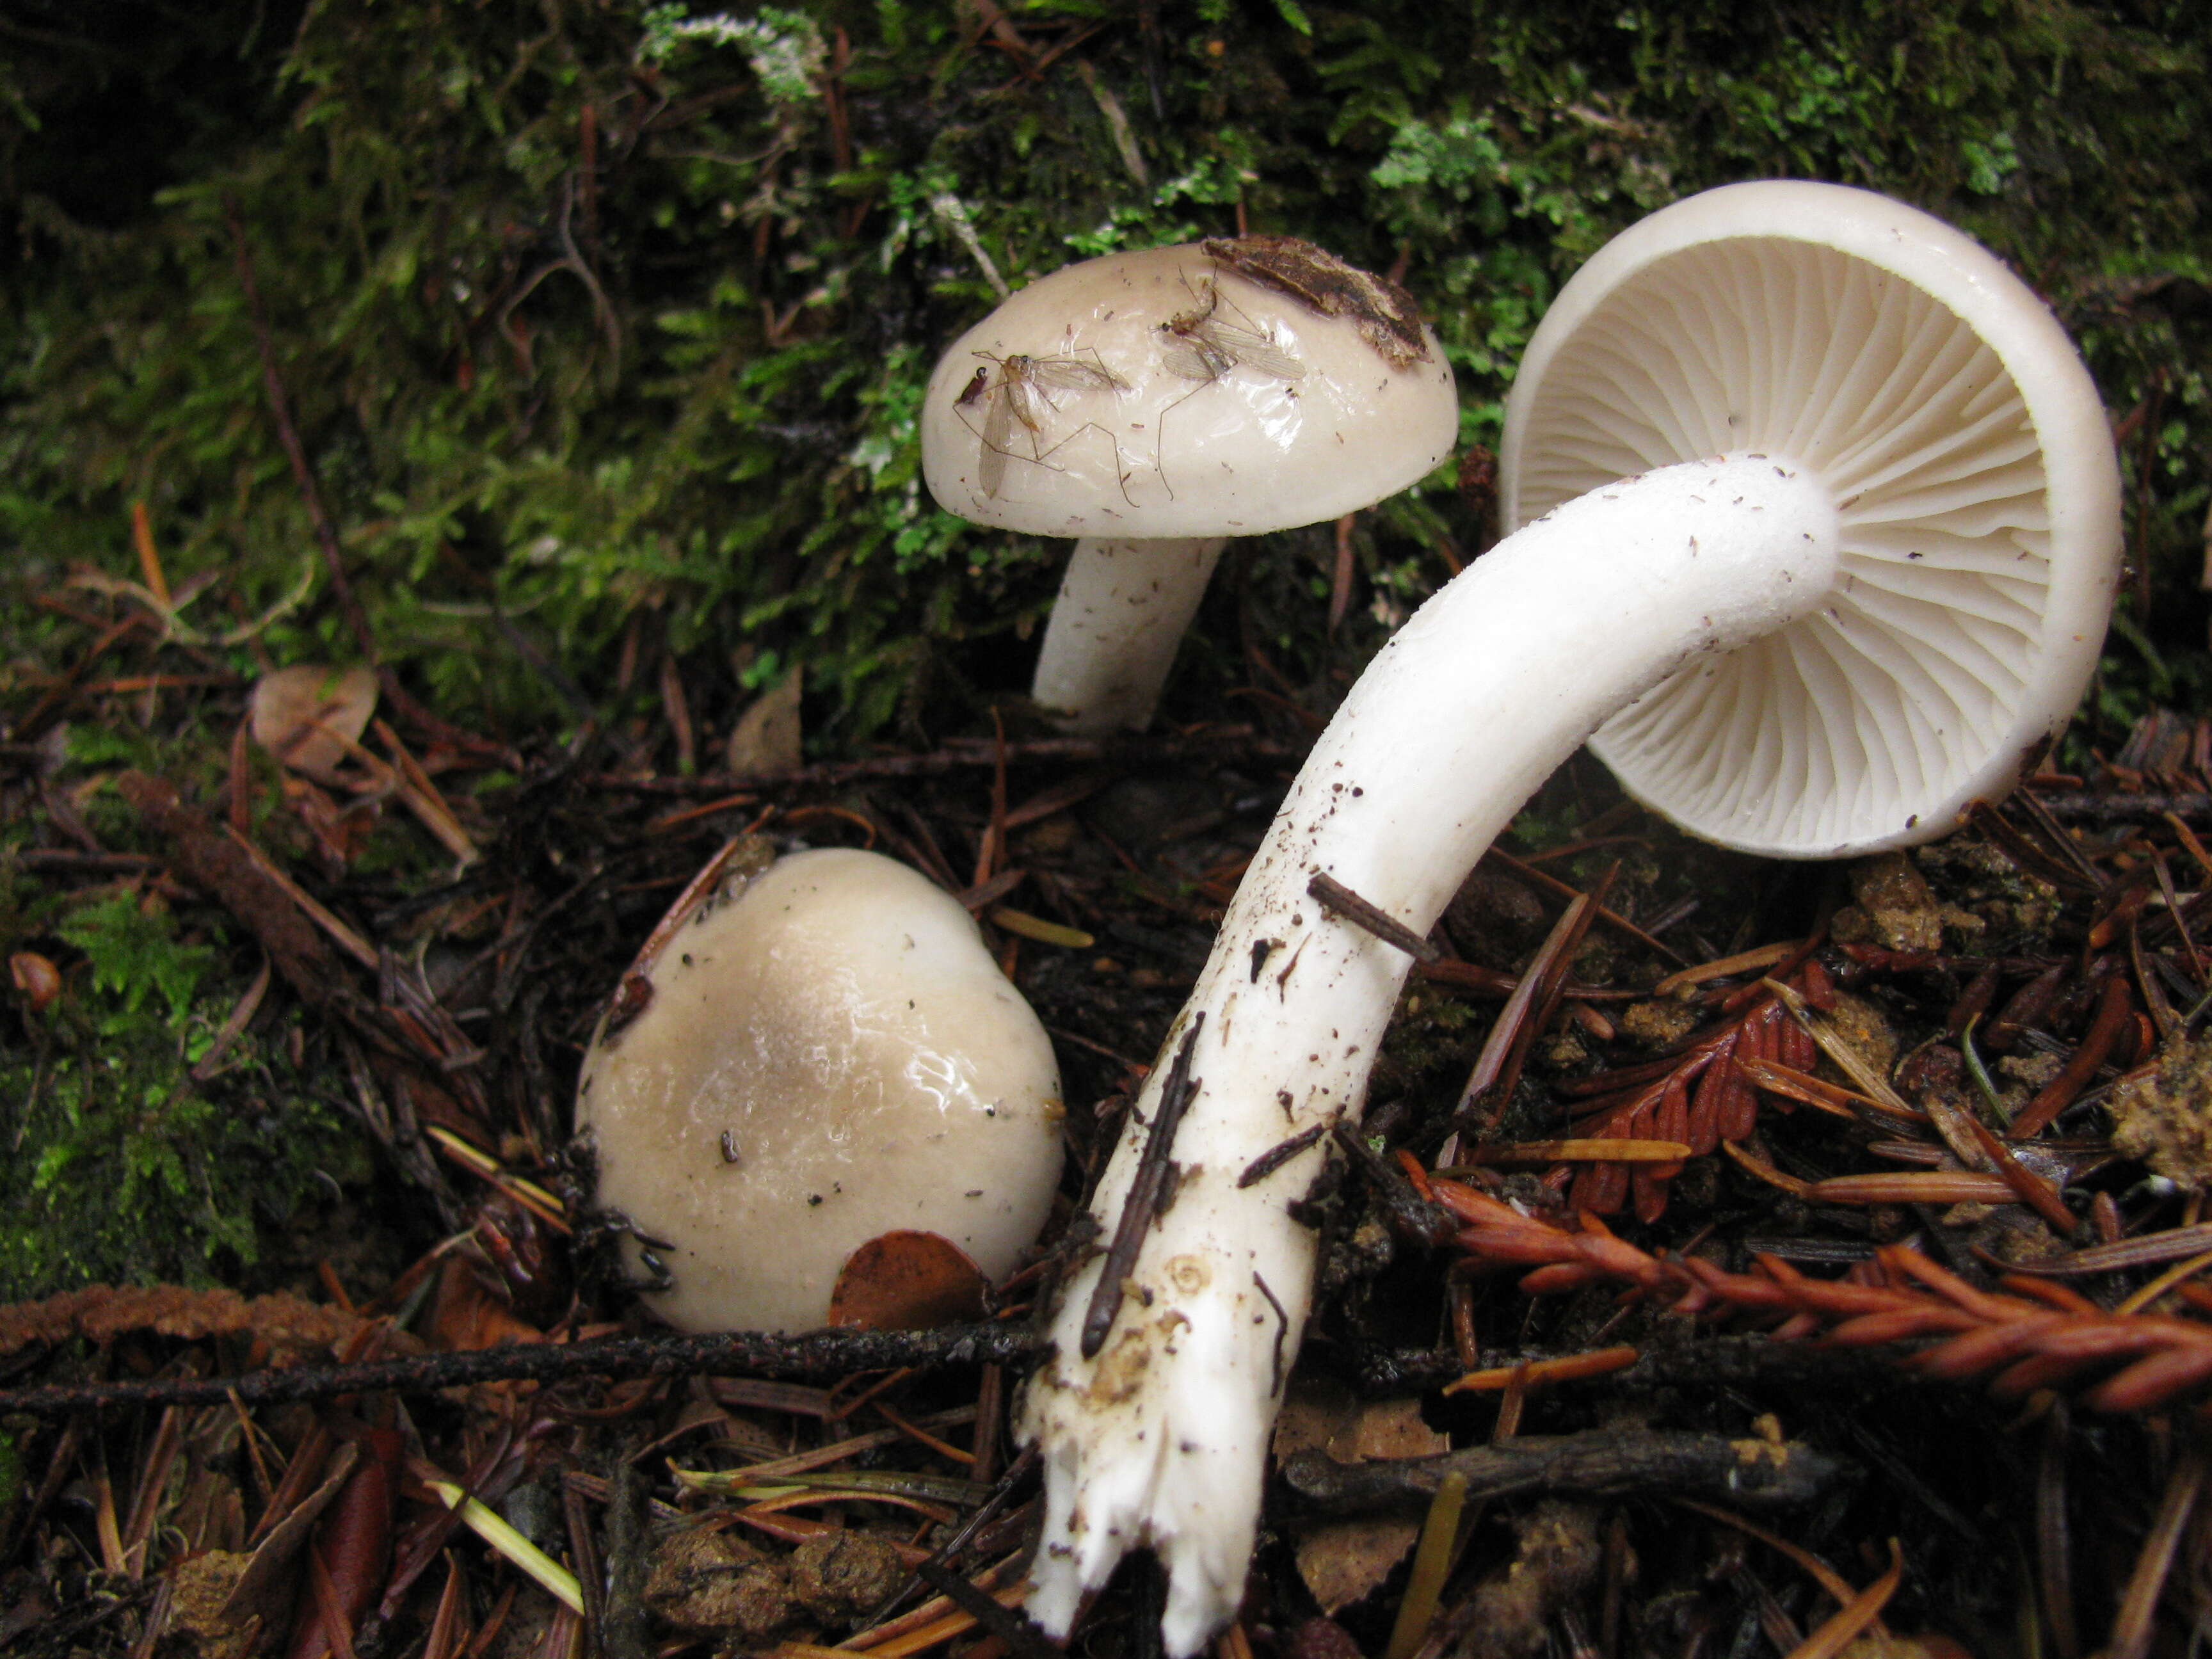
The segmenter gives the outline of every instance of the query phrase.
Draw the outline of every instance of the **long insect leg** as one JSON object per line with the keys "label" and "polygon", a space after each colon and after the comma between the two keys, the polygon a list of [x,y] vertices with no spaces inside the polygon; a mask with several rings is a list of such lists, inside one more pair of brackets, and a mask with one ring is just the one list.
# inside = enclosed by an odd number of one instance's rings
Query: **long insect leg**
{"label": "long insect leg", "polygon": [[988,392],[979,460],[978,478],[985,497],[995,499],[1004,483],[1012,422],[1012,392],[1017,383],[1002,380]]}

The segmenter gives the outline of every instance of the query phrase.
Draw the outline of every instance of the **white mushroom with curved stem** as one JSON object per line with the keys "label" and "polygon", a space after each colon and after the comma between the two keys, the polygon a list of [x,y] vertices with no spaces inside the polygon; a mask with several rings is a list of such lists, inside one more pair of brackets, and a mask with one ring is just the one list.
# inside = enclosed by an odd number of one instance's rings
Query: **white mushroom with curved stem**
{"label": "white mushroom with curved stem", "polygon": [[1456,435],[1456,403],[1449,367],[1402,292],[1294,238],[1249,237],[1109,255],[1065,268],[1026,287],[951,345],[928,382],[921,422],[925,478],[940,506],[970,520],[1036,535],[1079,538],[1048,626],[1032,693],[1072,732],[1102,732],[1147,722],[1226,538],[1317,523],[1372,504],[1420,479],[1448,454]]}
{"label": "white mushroom with curved stem", "polygon": [[[1323,875],[1421,935],[1485,848],[1545,777],[1588,738],[1643,799],[1703,836],[1773,855],[1829,858],[1939,835],[1974,797],[1997,797],[2070,712],[2094,660],[2118,567],[2118,481],[2104,412],[2081,362],[2046,309],[1981,247],[1913,209],[1839,186],[1758,183],[1693,197],[1626,233],[1570,282],[1533,341],[1510,403],[1503,457],[1509,514],[1547,509],[1438,592],[1379,653],[1314,748],[1230,907],[1215,947],[1098,1188],[1092,1212],[1109,1236],[1145,1167],[1173,1162],[1172,1204],[1146,1228],[1097,1318],[1098,1263],[1071,1278],[1023,1422],[1048,1469],[1048,1516],[1030,1611],[1057,1632],[1127,1548],[1150,1545],[1170,1570],[1163,1632],[1172,1654],[1190,1654],[1237,1606],[1255,1532],[1267,1430],[1309,1308],[1314,1240],[1288,1212],[1322,1155],[1310,1150],[1247,1188],[1237,1177],[1262,1152],[1316,1125],[1353,1118],[1410,958],[1310,896]],[[1171,1115],[1161,1096],[1176,1073],[1188,1080]]]}
{"label": "white mushroom with curved stem", "polygon": [[595,1143],[599,1202],[632,1224],[672,1281],[647,1299],[664,1318],[684,1329],[806,1329],[826,1322],[841,1270],[856,1249],[890,1232],[930,1232],[956,1246],[988,1278],[1003,1277],[1043,1224],[1060,1166],[1060,1085],[1049,1042],[1034,1013],[999,970],[962,905],[908,867],[871,852],[826,848],[790,854],[757,872],[707,872],[657,931],[586,1055],[578,1093],[578,1125]]}

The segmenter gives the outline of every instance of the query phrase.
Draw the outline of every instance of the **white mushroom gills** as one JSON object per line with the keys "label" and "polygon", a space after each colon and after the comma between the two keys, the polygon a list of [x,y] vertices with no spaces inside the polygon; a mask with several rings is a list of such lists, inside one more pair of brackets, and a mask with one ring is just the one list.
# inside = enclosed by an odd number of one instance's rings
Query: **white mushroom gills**
{"label": "white mushroom gills", "polygon": [[[1998,795],[2080,696],[2118,573],[2118,475],[2095,389],[2050,314],[1984,250],[1912,209],[1836,186],[1758,184],[1692,198],[1620,238],[1567,287],[1532,344],[1511,403],[1503,459],[1509,522],[1549,507],[1436,595],[1377,656],[1318,742],[1249,871],[1103,1179],[1092,1212],[1109,1237],[1155,1115],[1169,1058],[1195,1025],[1188,1071],[1199,1082],[1173,1144],[1183,1176],[1170,1210],[1144,1238],[1112,1331],[1092,1360],[1080,1352],[1096,1261],[1066,1288],[1024,1415],[1048,1468],[1048,1517],[1030,1611],[1056,1632],[1128,1547],[1152,1547],[1170,1574],[1163,1633],[1172,1654],[1189,1655],[1236,1609],[1254,1539],[1267,1434],[1310,1304],[1314,1238],[1287,1215],[1322,1156],[1310,1150],[1243,1191],[1235,1182],[1251,1159],[1312,1125],[1358,1118],[1371,1062],[1410,961],[1307,895],[1319,872],[1423,933],[1483,850],[1552,769],[1602,726],[1604,756],[1646,799],[1708,837],[1771,853],[1820,857],[1939,835],[1972,794]],[[1693,781],[1686,798],[1650,781],[1673,767]],[[1768,727],[1812,704],[1823,712],[1800,732]]]}
{"label": "white mushroom gills", "polygon": [[596,1144],[599,1200],[670,1248],[658,1253],[675,1282],[647,1301],[679,1328],[800,1330],[824,1324],[840,1269],[858,1246],[895,1230],[933,1232],[957,1245],[992,1279],[1006,1273],[1044,1222],[1060,1165],[1060,1089],[1049,1041],[1032,1011],[1000,971],[962,905],[911,869],[872,852],[823,849],[791,854],[681,921],[649,968],[652,997],[630,1021],[597,1037],[583,1068],[576,1115]]}
{"label": "white mushroom gills", "polygon": [[[1335,520],[1413,484],[1444,459],[1455,439],[1457,404],[1450,369],[1431,334],[1427,361],[1393,370],[1346,317],[1325,317],[1282,293],[1220,267],[1194,244],[1114,254],[1064,268],[1025,287],[948,348],[927,387],[921,423],[926,482],[945,510],[979,523],[1039,536],[1078,538],[1041,652],[1032,696],[1072,732],[1100,733],[1148,722],[1225,538]],[[1218,317],[1262,338],[1302,371],[1291,379],[1240,359],[1208,380],[1185,378],[1166,366],[1189,345],[1162,325],[1212,305]],[[985,428],[1009,356],[1085,364],[1119,382],[1030,387],[1023,395],[1039,428],[1012,422],[997,467],[985,469]],[[963,402],[978,369],[986,370],[986,388]]]}
{"label": "white mushroom gills", "polygon": [[1840,569],[1830,604],[1802,625],[1677,676],[1607,722],[1591,746],[1637,797],[1694,834],[1747,851],[1795,858],[1853,855],[1943,834],[1968,802],[2008,793],[2025,760],[2070,717],[2100,647],[2119,569],[2119,483],[2105,410],[2073,346],[2051,313],[1990,253],[1951,227],[1869,191],[1770,180],[1716,190],[1680,202],[1614,239],[1569,283],[1535,334],[1511,392],[1500,457],[1501,509],[1509,529],[1613,477],[1723,451],[1762,450],[1821,477],[1838,502]]}

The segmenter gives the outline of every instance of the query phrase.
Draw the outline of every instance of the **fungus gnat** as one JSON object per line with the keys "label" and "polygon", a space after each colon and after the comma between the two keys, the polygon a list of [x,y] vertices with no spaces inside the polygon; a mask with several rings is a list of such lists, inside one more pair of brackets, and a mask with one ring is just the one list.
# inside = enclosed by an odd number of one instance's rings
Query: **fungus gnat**
{"label": "fungus gnat", "polygon": [[[1045,465],[1051,454],[1085,429],[1097,429],[1113,441],[1106,429],[1091,422],[1049,448],[1038,448],[1047,412],[1056,409],[1048,393],[1056,391],[1128,391],[1128,383],[1100,363],[1070,356],[997,356],[978,352],[998,370],[994,380],[981,368],[956,404],[963,406],[980,395],[985,398],[978,477],[984,495],[996,498],[1003,483],[1009,458]],[[1026,454],[1012,447],[1017,422],[1030,435]]]}
{"label": "fungus gnat", "polygon": [[1299,358],[1279,344],[1271,332],[1229,322],[1219,314],[1224,301],[1218,283],[1208,281],[1203,301],[1158,326],[1168,342],[1161,366],[1174,377],[1199,383],[1162,409],[1157,422],[1155,466],[1171,499],[1175,492],[1165,474],[1165,435],[1168,417],[1191,397],[1241,366],[1278,380],[1294,382],[1304,378],[1307,367]]}
{"label": "fungus gnat", "polygon": [[1285,381],[1303,379],[1307,370],[1303,362],[1277,344],[1270,334],[1231,324],[1218,316],[1222,300],[1218,286],[1209,283],[1205,302],[1158,326],[1177,343],[1164,354],[1163,367],[1179,378],[1211,384],[1240,365]]}

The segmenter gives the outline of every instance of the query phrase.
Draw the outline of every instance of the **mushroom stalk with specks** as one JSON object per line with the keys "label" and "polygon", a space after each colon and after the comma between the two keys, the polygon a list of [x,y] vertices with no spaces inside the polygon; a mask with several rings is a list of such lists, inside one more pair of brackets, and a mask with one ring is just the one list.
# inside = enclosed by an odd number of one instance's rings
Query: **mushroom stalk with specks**
{"label": "mushroom stalk with specks", "polygon": [[2118,476],[2095,390],[2050,314],[1983,250],[1914,210],[1836,186],[1736,185],[1680,204],[1615,241],[1568,286],[1533,343],[1508,407],[1507,501],[1559,500],[1435,595],[1379,653],[1316,744],[1249,868],[1099,1187],[1092,1215],[1111,1238],[1173,1080],[1187,1079],[1170,1149],[1170,1200],[1127,1263],[1095,1260],[1066,1285],[1023,1421],[1047,1468],[1047,1519],[1030,1611],[1057,1632],[1127,1549],[1149,1545],[1170,1575],[1162,1631],[1171,1654],[1192,1654],[1242,1600],[1272,1421],[1309,1310],[1316,1240],[1291,1214],[1325,1155],[1313,1147],[1244,1188],[1237,1177],[1262,1152],[1314,1126],[1352,1121],[1411,958],[1309,896],[1321,874],[1423,935],[1491,841],[1549,773],[1589,738],[1640,798],[1707,837],[1779,856],[1836,856],[1925,839],[1948,830],[1966,800],[1999,795],[2072,708],[2094,661],[2118,568]]}
{"label": "mushroom stalk with specks", "polygon": [[1033,679],[1032,697],[1043,709],[1066,711],[1060,724],[1073,734],[1094,734],[1142,726],[1149,720],[1227,538],[1083,538],[1074,546],[1050,618]]}

